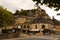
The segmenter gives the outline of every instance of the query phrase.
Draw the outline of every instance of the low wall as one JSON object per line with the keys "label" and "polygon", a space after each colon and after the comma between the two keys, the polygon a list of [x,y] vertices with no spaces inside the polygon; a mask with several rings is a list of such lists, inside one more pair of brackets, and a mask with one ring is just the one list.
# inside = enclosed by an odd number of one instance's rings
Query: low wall
{"label": "low wall", "polygon": [[4,34],[0,34],[0,39],[11,38],[15,38],[19,37],[19,33],[2,33]]}
{"label": "low wall", "polygon": [[55,31],[56,36],[57,35],[60,35],[60,31]]}

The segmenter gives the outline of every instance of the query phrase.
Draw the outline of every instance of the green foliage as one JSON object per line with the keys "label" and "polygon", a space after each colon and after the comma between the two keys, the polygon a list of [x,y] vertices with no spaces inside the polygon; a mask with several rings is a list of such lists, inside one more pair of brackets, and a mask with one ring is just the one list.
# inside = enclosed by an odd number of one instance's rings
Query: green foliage
{"label": "green foliage", "polygon": [[15,14],[13,15],[18,15],[27,16],[28,14],[29,13],[25,10],[20,10],[22,11],[16,10]]}
{"label": "green foliage", "polygon": [[13,14],[6,9],[4,9],[1,5],[0,8],[0,27],[5,27],[9,25],[12,25],[14,22],[14,18]]}
{"label": "green foliage", "polygon": [[26,23],[31,23],[33,21],[31,20],[26,20]]}
{"label": "green foliage", "polygon": [[15,10],[17,11],[13,14],[15,15],[19,15],[20,13],[20,11],[19,10]]}
{"label": "green foliage", "polygon": [[35,2],[36,1],[36,4],[37,6],[40,2],[41,4],[41,0],[36,0],[32,0]]}
{"label": "green foliage", "polygon": [[26,10],[22,10],[20,13],[20,15],[22,15],[27,16],[28,12]]}
{"label": "green foliage", "polygon": [[60,13],[57,13],[57,15],[60,15]]}
{"label": "green foliage", "polygon": [[[33,0],[31,1],[36,2],[36,5],[41,4],[45,4],[49,7],[51,8],[52,7],[57,8],[55,9],[56,11],[60,9],[60,0]],[[41,1],[42,1],[42,2],[41,3]]]}
{"label": "green foliage", "polygon": [[33,9],[30,11],[34,12],[37,10]]}

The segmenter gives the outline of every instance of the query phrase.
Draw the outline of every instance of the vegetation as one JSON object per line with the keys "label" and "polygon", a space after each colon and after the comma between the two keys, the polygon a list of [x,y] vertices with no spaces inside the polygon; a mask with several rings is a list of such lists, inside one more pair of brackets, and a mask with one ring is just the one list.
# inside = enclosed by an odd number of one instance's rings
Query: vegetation
{"label": "vegetation", "polygon": [[56,11],[60,9],[60,0],[31,0],[37,4],[35,5],[41,4],[41,5],[45,4],[49,7],[51,8],[52,7],[57,8],[55,9]]}
{"label": "vegetation", "polygon": [[19,15],[20,14],[19,10],[15,10],[17,11],[13,14],[15,15]]}
{"label": "vegetation", "polygon": [[29,15],[28,14],[27,10],[22,10],[21,8],[21,11],[17,10],[16,11],[14,15],[20,15],[21,17],[21,15],[25,16]]}
{"label": "vegetation", "polygon": [[9,25],[12,25],[14,22],[14,18],[13,14],[6,9],[4,9],[1,5],[0,8],[0,27],[5,27]]}

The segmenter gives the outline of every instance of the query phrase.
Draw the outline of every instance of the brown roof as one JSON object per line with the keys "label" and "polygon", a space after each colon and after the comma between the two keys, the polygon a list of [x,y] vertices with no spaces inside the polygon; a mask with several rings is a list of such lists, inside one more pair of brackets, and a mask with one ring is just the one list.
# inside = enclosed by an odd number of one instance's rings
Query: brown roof
{"label": "brown roof", "polygon": [[52,19],[47,19],[40,17],[38,18],[37,18],[32,22],[35,23],[46,23],[53,24],[53,23]]}
{"label": "brown roof", "polygon": [[60,21],[59,21],[55,19],[53,20],[54,24],[55,25],[60,25]]}

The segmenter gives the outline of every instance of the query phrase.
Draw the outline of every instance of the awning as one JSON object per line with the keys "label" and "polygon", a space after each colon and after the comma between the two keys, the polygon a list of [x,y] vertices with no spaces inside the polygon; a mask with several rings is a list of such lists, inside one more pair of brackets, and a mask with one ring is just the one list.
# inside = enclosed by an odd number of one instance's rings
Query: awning
{"label": "awning", "polygon": [[33,30],[29,30],[32,31],[39,31],[39,29],[31,29]]}

